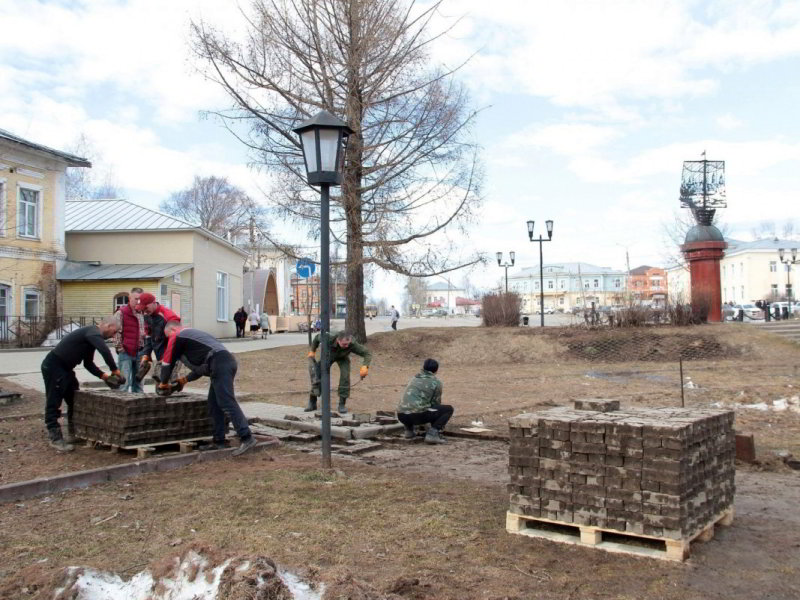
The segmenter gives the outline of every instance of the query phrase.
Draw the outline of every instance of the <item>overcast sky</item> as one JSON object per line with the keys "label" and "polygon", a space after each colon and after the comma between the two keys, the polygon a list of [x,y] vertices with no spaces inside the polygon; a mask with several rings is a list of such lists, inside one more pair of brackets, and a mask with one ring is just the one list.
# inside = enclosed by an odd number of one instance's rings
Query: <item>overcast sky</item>
{"label": "overcast sky", "polygon": [[[573,1],[453,0],[446,4],[440,22],[464,15],[452,34],[433,49],[432,62],[450,64],[475,54],[462,73],[477,107],[484,107],[474,134],[483,145],[486,171],[485,202],[480,220],[463,244],[487,253],[515,250],[519,267],[538,263],[538,247],[528,242],[525,221],[532,218],[541,232],[545,218],[555,220],[554,241],[545,247],[545,262],[580,261],[623,269],[627,248],[632,267],[642,264],[664,265],[668,252],[661,229],[677,209],[682,161],[701,157],[727,161],[728,207],[722,215],[733,237],[747,238],[755,222],[800,220],[800,119],[800,1]],[[130,200],[154,208],[171,192],[187,186],[195,175],[225,175],[258,197],[265,180],[248,169],[246,151],[216,121],[200,118],[200,111],[228,105],[224,92],[198,75],[188,45],[188,21],[197,16],[233,29],[242,25],[236,2],[221,0],[81,0],[66,1],[3,0],[0,4],[0,127],[46,145],[65,149],[83,132],[97,148],[97,172],[110,169]],[[495,284],[503,271],[492,264],[471,274],[477,285]],[[377,277],[377,295],[399,302],[399,283]]]}

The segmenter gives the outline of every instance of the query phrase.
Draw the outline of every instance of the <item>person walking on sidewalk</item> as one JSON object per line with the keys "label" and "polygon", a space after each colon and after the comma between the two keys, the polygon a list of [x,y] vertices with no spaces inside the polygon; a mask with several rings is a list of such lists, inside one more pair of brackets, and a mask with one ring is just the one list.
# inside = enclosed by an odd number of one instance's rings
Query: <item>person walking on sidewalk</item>
{"label": "person walking on sidewalk", "polygon": [[[230,419],[240,440],[240,445],[231,454],[235,456],[241,455],[256,445],[256,441],[252,434],[245,416],[235,397],[234,382],[238,367],[235,358],[218,340],[209,334],[200,330],[191,328],[182,328],[177,322],[168,322],[165,328],[168,341],[162,360],[160,382],[157,386],[157,394],[168,395],[175,391],[181,391],[186,384],[203,376],[209,376],[211,381],[208,393],[208,405],[213,424],[213,448],[225,448],[226,416]],[[190,375],[178,378],[175,382],[169,383],[171,374],[178,360],[182,362],[190,369]]]}
{"label": "person walking on sidewalk", "polygon": [[[116,321],[113,316],[103,320],[100,324],[83,327],[75,330],[67,335],[47,354],[42,363],[41,370],[45,386],[46,401],[44,419],[48,434],[50,446],[61,452],[74,451],[74,429],[73,414],[74,394],[80,387],[74,372],[75,367],[82,362],[84,367],[92,374],[104,380],[109,387],[116,389],[125,382],[105,341],[116,333]],[[64,437],[59,422],[62,401],[67,404],[67,438]],[[112,373],[104,373],[94,363],[95,350],[100,353]]]}
{"label": "person walking on sidewalk", "polygon": [[143,314],[135,309],[143,290],[139,287],[133,287],[130,292],[128,304],[122,306],[115,314],[117,331],[114,337],[114,346],[118,356],[120,369],[127,383],[122,387],[123,391],[134,393],[143,392],[143,386],[136,376],[144,349],[145,327]]}
{"label": "person walking on sidewalk", "polygon": [[399,311],[392,305],[390,310],[391,312],[391,325],[392,329],[396,331],[397,329],[397,323],[400,317]]}
{"label": "person walking on sidewalk", "polygon": [[[367,375],[372,356],[368,349],[363,345],[354,340],[352,335],[346,331],[326,333],[329,350],[330,364],[338,363],[340,375],[338,391],[339,401],[337,411],[341,414],[347,413],[346,402],[350,394],[350,353],[354,353],[363,358],[363,363],[360,369],[360,377],[362,381]],[[307,357],[313,361],[310,374],[312,385],[308,406],[303,410],[310,412],[317,409],[317,399],[321,394],[321,367],[320,362],[316,360],[316,350],[320,346],[322,333],[314,337]]]}
{"label": "person walking on sidewalk", "polygon": [[233,319],[236,326],[236,337],[240,338],[245,336],[245,327],[247,322],[248,316],[243,306],[235,312]]}
{"label": "person walking on sidewalk", "polygon": [[260,328],[260,324],[261,318],[259,314],[254,307],[249,316],[251,337],[255,337]]}
{"label": "person walking on sidewalk", "polygon": [[438,371],[439,366],[436,360],[429,358],[424,361],[422,370],[412,378],[397,409],[398,420],[405,426],[405,439],[411,439],[415,438],[414,427],[418,425],[430,423],[431,425],[425,436],[425,442],[431,444],[441,444],[446,442],[441,434],[454,411],[453,406],[441,404],[443,384],[435,375]]}
{"label": "person walking on sidewalk", "polygon": [[263,339],[267,338],[270,331],[269,316],[265,309],[260,316],[260,322],[261,338]]}

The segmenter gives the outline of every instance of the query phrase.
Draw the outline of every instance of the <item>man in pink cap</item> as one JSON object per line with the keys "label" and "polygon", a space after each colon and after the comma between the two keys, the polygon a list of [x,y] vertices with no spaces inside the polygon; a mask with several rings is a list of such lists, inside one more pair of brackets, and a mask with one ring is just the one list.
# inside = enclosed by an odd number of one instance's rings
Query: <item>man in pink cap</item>
{"label": "man in pink cap", "polygon": [[137,378],[140,382],[151,368],[151,353],[155,353],[156,361],[160,361],[165,351],[167,343],[167,338],[164,333],[164,328],[168,322],[175,322],[180,324],[181,320],[178,314],[157,302],[155,296],[150,293],[144,293],[140,295],[136,310],[143,312],[145,316],[146,337],[139,369],[137,373]]}

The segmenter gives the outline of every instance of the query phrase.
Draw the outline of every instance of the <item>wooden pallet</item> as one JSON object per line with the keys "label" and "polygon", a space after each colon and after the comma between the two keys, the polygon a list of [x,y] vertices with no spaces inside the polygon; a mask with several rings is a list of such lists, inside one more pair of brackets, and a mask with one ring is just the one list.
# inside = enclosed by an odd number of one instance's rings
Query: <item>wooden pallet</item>
{"label": "wooden pallet", "polygon": [[509,533],[524,535],[531,537],[601,549],[610,552],[621,553],[673,561],[683,561],[689,558],[692,541],[707,542],[713,538],[716,525],[728,526],[732,524],[735,510],[731,507],[720,514],[708,525],[682,539],[671,539],[608,529],[517,514],[509,511],[507,515],[506,528]]}
{"label": "wooden pallet", "polygon": [[180,453],[186,453],[194,451],[197,447],[198,443],[202,441],[209,442],[213,439],[208,436],[179,440],[166,441],[135,445],[124,445],[122,446],[96,440],[85,439],[85,446],[93,448],[102,447],[110,448],[111,452],[130,451],[135,451],[139,459],[149,458],[155,453],[158,448],[171,445],[177,445]]}

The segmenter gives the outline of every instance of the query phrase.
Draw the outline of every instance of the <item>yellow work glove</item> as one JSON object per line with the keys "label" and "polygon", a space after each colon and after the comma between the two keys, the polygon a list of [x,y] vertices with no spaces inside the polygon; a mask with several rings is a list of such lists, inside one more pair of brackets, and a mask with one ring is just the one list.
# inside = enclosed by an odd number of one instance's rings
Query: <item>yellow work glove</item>
{"label": "yellow work glove", "polygon": [[307,357],[310,358],[315,358],[315,352],[313,351],[309,351]]}
{"label": "yellow work glove", "polygon": [[360,369],[360,378],[363,379],[368,375],[368,368],[366,365],[362,365]]}

